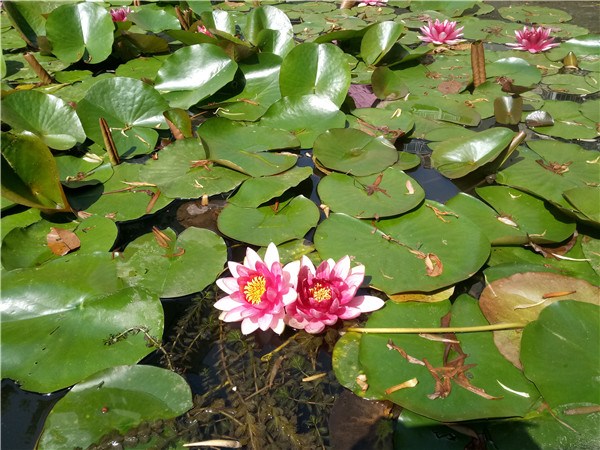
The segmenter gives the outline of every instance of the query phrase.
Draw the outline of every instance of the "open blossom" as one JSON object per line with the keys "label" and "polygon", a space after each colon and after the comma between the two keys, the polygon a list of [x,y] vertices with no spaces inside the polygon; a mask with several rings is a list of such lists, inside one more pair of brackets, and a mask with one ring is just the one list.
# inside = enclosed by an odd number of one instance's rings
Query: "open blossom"
{"label": "open blossom", "polygon": [[543,52],[559,45],[558,43],[554,43],[554,38],[550,36],[550,30],[542,27],[537,28],[533,27],[530,28],[525,26],[522,30],[516,30],[515,32],[517,43],[507,43],[508,46],[511,46],[518,50],[528,51],[531,53]]}
{"label": "open blossom", "polygon": [[198,25],[197,30],[198,33],[201,33],[206,35],[210,37],[214,37],[214,35],[203,25]]}
{"label": "open blossom", "polygon": [[357,290],[364,279],[365,268],[362,264],[351,269],[349,256],[345,256],[336,263],[331,259],[322,262],[316,270],[309,258],[303,256],[299,270],[297,287],[298,299],[287,307],[287,324],[295,328],[303,329],[309,333],[320,333],[326,326],[335,324],[338,319],[350,319],[358,317],[361,313],[377,310],[383,306],[384,301],[374,296],[355,296]]}
{"label": "open blossom", "polygon": [[454,45],[464,41],[464,39],[461,39],[463,35],[462,31],[465,27],[456,28],[457,23],[453,21],[444,20],[444,22],[440,22],[437,18],[433,23],[430,19],[427,25],[420,28],[422,35],[418,37],[424,42],[429,42],[438,45],[445,44],[450,45]]}
{"label": "open blossom", "polygon": [[285,313],[284,307],[295,301],[297,296],[294,285],[299,265],[292,263],[283,268],[279,260],[279,255],[276,247],[272,242],[268,247],[263,261],[255,251],[248,247],[243,264],[230,261],[228,266],[232,276],[216,280],[217,286],[229,295],[217,301],[213,306],[222,311],[219,317],[222,321],[229,322],[242,321],[241,330],[243,334],[249,334],[259,328],[264,331],[270,328],[280,335],[285,327],[284,317]]}
{"label": "open blossom", "polygon": [[360,7],[367,6],[384,6],[387,2],[387,0],[363,0],[356,6]]}
{"label": "open blossom", "polygon": [[110,9],[110,13],[112,17],[113,22],[125,22],[127,19],[128,14],[132,13],[133,11],[128,7],[123,7],[115,9]]}

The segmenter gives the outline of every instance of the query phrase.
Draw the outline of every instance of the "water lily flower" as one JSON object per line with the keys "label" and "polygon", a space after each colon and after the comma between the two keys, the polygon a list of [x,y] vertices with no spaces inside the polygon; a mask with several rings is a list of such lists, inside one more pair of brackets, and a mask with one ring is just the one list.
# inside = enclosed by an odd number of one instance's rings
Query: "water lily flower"
{"label": "water lily flower", "polygon": [[285,306],[295,301],[297,296],[295,288],[299,263],[291,263],[282,268],[277,248],[272,242],[268,247],[263,261],[255,251],[249,248],[242,265],[229,260],[228,266],[232,276],[218,279],[217,286],[229,295],[217,301],[213,306],[222,311],[219,318],[226,322],[234,322],[241,321],[241,330],[243,334],[249,334],[259,328],[264,331],[272,328],[276,333],[281,334],[285,327],[284,317],[285,313]]}
{"label": "water lily flower", "polygon": [[132,13],[133,11],[128,7],[123,7],[115,9],[110,9],[110,13],[112,17],[113,22],[125,22],[127,19],[128,14]]}
{"label": "water lily flower", "polygon": [[550,37],[550,30],[539,26],[538,28],[532,27],[531,28],[524,26],[522,30],[516,30],[515,32],[517,43],[507,43],[507,45],[519,50],[529,51],[531,53],[543,52],[559,45],[558,43],[554,43],[554,37]]}
{"label": "water lily flower", "polygon": [[360,7],[367,6],[384,6],[387,2],[387,0],[363,0],[356,6]]}
{"label": "water lily flower", "polygon": [[201,33],[206,35],[210,37],[214,37],[214,35],[203,25],[198,25],[197,30],[198,33]]}
{"label": "water lily flower", "polygon": [[346,255],[336,263],[332,258],[321,263],[316,270],[309,258],[303,255],[299,269],[297,289],[298,293],[298,299],[287,307],[287,324],[295,328],[302,329],[312,334],[320,333],[327,326],[335,324],[338,319],[350,319],[358,317],[361,313],[374,311],[382,307],[385,301],[373,296],[354,296],[364,279],[365,269],[364,265],[359,265],[351,269],[350,258]]}
{"label": "water lily flower", "polygon": [[445,20],[441,23],[437,18],[434,22],[428,20],[428,25],[420,28],[422,35],[418,37],[424,42],[429,42],[438,45],[445,44],[450,45],[454,45],[464,41],[464,39],[460,39],[463,35],[462,31],[465,27],[456,28],[457,23],[453,21]]}

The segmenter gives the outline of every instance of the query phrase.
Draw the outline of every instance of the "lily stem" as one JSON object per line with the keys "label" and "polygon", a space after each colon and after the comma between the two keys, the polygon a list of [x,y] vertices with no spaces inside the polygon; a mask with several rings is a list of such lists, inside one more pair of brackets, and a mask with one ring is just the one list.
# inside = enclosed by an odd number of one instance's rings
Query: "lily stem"
{"label": "lily stem", "polygon": [[375,334],[413,334],[428,333],[432,334],[439,333],[450,333],[473,332],[492,331],[516,329],[524,328],[527,324],[518,322],[511,323],[501,323],[489,325],[466,327],[451,327],[429,328],[365,328],[351,327],[346,330],[352,332]]}

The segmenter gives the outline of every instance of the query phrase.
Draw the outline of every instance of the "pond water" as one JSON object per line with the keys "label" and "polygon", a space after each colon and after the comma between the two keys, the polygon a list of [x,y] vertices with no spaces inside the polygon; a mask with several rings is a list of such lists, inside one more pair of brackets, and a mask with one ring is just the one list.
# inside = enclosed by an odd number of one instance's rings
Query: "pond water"
{"label": "pond water", "polygon": [[[388,418],[399,413],[389,403],[364,401],[340,385],[333,374],[331,356],[338,332],[335,328],[317,337],[288,331],[280,337],[271,332],[243,337],[236,326],[219,324],[212,309],[217,291],[209,287],[205,292],[173,300],[164,300],[167,360],[180,364],[196,398],[193,410],[164,431],[161,424],[155,426],[163,433],[137,429],[124,437],[109,436],[98,448],[151,448],[186,439],[190,441],[223,435],[243,438],[247,424],[241,425],[235,417],[229,422],[236,408],[245,410],[247,419],[256,421],[256,435],[287,436],[290,448],[394,449],[393,424]],[[2,379],[2,424],[1,445],[3,449],[28,450],[34,448],[48,414],[69,389],[45,395],[23,391],[12,380]],[[208,208],[198,200],[176,200],[158,213],[139,219],[121,222],[114,249],[121,250],[136,238],[152,231],[155,226],[161,229],[169,227],[178,233],[190,227],[200,227],[218,232],[216,220],[227,198],[212,198]],[[423,189],[427,199],[444,203],[461,192],[474,193],[474,188],[488,184],[481,171],[474,176],[451,180],[432,168],[431,151],[426,140],[410,139],[396,143],[397,149],[420,156],[421,164],[406,171]],[[597,2],[488,2],[496,7],[522,3],[561,9],[573,15],[572,23],[588,28],[592,34],[600,32]],[[319,204],[316,186],[325,175],[315,168],[309,151],[302,150],[297,166],[314,168],[314,174],[286,194],[303,195]],[[483,287],[483,281],[478,277],[456,284],[455,293],[479,293]],[[243,258],[246,246],[225,237],[228,247],[228,259],[238,261]],[[423,440],[442,445],[457,439],[460,434],[449,431]],[[141,364],[165,366],[166,358],[156,352],[142,360]],[[495,127],[493,118],[471,129],[480,131]],[[272,423],[275,417],[276,429],[262,430],[260,421]],[[598,150],[598,140],[582,143],[591,150]],[[275,441],[269,448],[289,448]],[[311,242],[315,236],[312,229],[305,237]],[[495,11],[488,18],[500,19],[500,15]],[[538,448],[531,442],[527,449]],[[398,15],[408,10],[396,9]]]}

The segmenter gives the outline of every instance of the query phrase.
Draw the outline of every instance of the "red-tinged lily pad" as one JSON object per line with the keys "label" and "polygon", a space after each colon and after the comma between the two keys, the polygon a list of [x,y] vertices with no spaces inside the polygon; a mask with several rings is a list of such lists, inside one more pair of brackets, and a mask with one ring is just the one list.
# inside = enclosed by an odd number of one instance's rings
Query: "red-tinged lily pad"
{"label": "red-tinged lily pad", "polygon": [[[35,269],[20,269],[3,273],[2,318],[2,376],[16,380],[24,389],[39,392],[51,392],[67,387],[100,370],[122,364],[134,364],[155,349],[148,346],[142,329],[157,342],[161,341],[163,329],[163,311],[158,297],[140,288],[123,288],[116,274],[116,263],[108,252],[83,255],[71,254]],[[117,334],[123,337],[110,345],[106,343]],[[85,326],[85,333],[80,332]]]}
{"label": "red-tinged lily pad", "polygon": [[[490,248],[488,240],[474,223],[460,216],[450,209],[436,202],[427,201],[417,209],[397,217],[381,219],[374,224],[369,221],[362,221],[343,214],[332,214],[318,226],[314,239],[317,250],[322,258],[332,258],[336,260],[346,255],[354,256],[355,260],[364,265],[372,286],[389,294],[404,292],[429,292],[450,286],[473,275],[487,260]],[[467,235],[471,244],[465,245]]]}
{"label": "red-tinged lily pad", "polygon": [[[86,448],[96,443],[106,434],[115,430],[123,434],[142,423],[173,418],[182,414],[192,407],[192,395],[189,385],[180,375],[162,368],[144,365],[137,366],[115,366],[99,372],[76,384],[52,409],[45,423],[37,447],[41,450],[59,448]],[[73,427],[73,416],[78,417],[77,427]]]}
{"label": "red-tinged lily pad", "polygon": [[[487,417],[523,416],[538,400],[539,394],[535,386],[499,354],[489,333],[457,333],[453,335],[440,335],[442,340],[416,334],[364,334],[360,342],[359,359],[369,387],[365,395],[374,395],[391,401],[414,412],[439,421],[452,422]],[[365,328],[438,328],[444,323],[444,316],[451,327],[486,325],[486,321],[478,307],[476,299],[463,294],[451,306],[449,301],[434,303],[399,303],[388,302],[384,308],[371,314]],[[408,380],[417,380],[412,383],[400,388]],[[451,353],[445,356],[447,349]]]}
{"label": "red-tinged lily pad", "polygon": [[2,196],[17,203],[32,207],[55,212],[70,211],[70,207],[60,183],[59,174],[53,157],[49,149],[37,136],[29,135],[16,135],[9,133],[2,133],[2,175],[1,180],[2,186]]}
{"label": "red-tinged lily pad", "polygon": [[82,143],[86,138],[82,125],[74,110],[58,97],[31,90],[32,91],[16,91],[2,99],[2,120],[8,124],[16,131],[25,131],[37,135],[48,146],[57,150],[68,150],[78,143]]}
{"label": "red-tinged lily pad", "polygon": [[425,198],[425,193],[419,184],[401,170],[390,167],[376,175],[372,175],[361,177],[355,177],[339,173],[333,173],[323,178],[318,185],[318,193],[322,203],[326,204],[332,211],[343,213],[359,218],[368,218],[372,217],[379,218],[397,215],[413,209]]}
{"label": "red-tinged lily pad", "polygon": [[218,218],[218,227],[220,232],[229,237],[249,244],[265,246],[272,242],[278,244],[291,240],[304,237],[308,231],[316,225],[319,219],[319,209],[312,201],[302,196],[298,196],[281,202],[276,201],[271,204],[255,208],[245,208],[230,203],[223,209]]}
{"label": "red-tinged lily pad", "polygon": [[597,380],[600,375],[600,310],[597,302],[593,304],[577,301],[561,301],[550,305],[541,312],[538,318],[524,329],[521,344],[521,359],[525,375],[535,383],[547,403],[552,409],[562,405],[569,405],[573,409],[593,405],[597,406],[600,395],[600,385]]}
{"label": "red-tinged lily pad", "polygon": [[[583,280],[557,274],[544,272],[529,272],[515,274],[509,277],[494,281],[486,286],[480,297],[480,306],[487,319],[491,324],[502,323],[521,323],[526,324],[536,319],[544,308],[552,303],[568,299],[600,305],[600,288]],[[520,354],[522,330],[504,330],[494,332],[494,341],[502,354],[517,367],[521,368]]]}
{"label": "red-tinged lily pad", "polygon": [[379,172],[394,164],[398,158],[397,150],[389,141],[382,137],[374,137],[362,131],[350,128],[331,129],[319,136],[314,143],[313,152],[316,159],[326,168],[357,176],[365,176]]}

